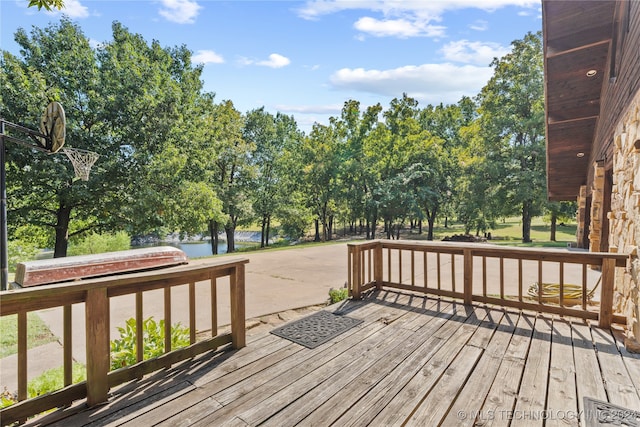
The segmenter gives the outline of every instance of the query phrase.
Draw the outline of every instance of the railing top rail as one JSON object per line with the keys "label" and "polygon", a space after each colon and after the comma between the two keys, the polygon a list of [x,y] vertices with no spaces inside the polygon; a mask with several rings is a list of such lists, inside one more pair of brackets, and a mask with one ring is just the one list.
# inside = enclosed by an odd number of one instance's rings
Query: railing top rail
{"label": "railing top rail", "polygon": [[32,306],[34,301],[54,296],[64,299],[64,295],[75,295],[97,287],[101,287],[109,289],[128,286],[134,284],[144,284],[161,281],[171,285],[187,283],[194,277],[202,276],[204,272],[209,274],[222,273],[229,269],[249,262],[248,258],[230,258],[223,260],[218,260],[204,264],[180,266],[164,269],[125,274],[121,274],[104,277],[25,288],[9,290],[0,292],[0,302],[3,306],[3,314],[10,314],[5,312],[4,308],[22,301],[29,301]]}
{"label": "railing top rail", "polygon": [[477,255],[497,256],[528,258],[537,259],[542,256],[547,257],[557,257],[565,259],[575,259],[576,262],[592,260],[613,259],[617,261],[618,267],[625,264],[629,254],[614,253],[604,252],[568,251],[564,249],[552,248],[507,247],[493,244],[483,243],[450,242],[438,241],[419,241],[378,239],[361,242],[352,242],[347,245],[352,247],[361,246],[374,246],[381,243],[384,248],[414,249],[419,250],[424,249],[443,250],[449,252],[453,251],[462,253],[463,250],[470,249]]}

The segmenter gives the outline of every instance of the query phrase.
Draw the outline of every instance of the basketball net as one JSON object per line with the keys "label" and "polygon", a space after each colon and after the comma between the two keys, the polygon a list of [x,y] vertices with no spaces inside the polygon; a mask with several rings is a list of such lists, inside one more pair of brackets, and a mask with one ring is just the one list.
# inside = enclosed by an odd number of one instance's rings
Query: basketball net
{"label": "basketball net", "polygon": [[84,181],[88,181],[91,168],[98,158],[99,156],[97,153],[85,150],[68,147],[62,149],[72,163],[74,168],[75,176]]}

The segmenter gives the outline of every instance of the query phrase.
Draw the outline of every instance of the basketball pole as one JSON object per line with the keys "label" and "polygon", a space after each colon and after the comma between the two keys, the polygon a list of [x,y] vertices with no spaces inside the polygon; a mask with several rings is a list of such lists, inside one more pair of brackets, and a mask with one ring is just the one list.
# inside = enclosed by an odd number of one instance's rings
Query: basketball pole
{"label": "basketball pole", "polygon": [[0,224],[0,264],[1,272],[0,291],[4,291],[8,290],[8,239],[7,216],[6,174],[5,163],[5,123],[3,119],[0,124],[0,168],[1,190]]}

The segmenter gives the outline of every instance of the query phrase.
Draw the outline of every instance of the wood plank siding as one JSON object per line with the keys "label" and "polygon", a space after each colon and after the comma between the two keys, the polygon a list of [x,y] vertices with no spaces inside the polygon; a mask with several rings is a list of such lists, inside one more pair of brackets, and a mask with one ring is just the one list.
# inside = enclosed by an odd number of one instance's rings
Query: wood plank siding
{"label": "wood plank siding", "polygon": [[79,408],[70,407],[28,424],[124,426],[228,425],[247,426],[356,426],[433,425],[456,426],[487,425],[585,425],[583,396],[589,397],[631,409],[640,408],[640,394],[637,374],[640,370],[640,355],[627,354],[610,330],[598,328],[581,319],[519,311],[482,304],[464,306],[461,301],[417,295],[408,292],[380,290],[365,294],[363,300],[347,300],[326,310],[364,320],[364,322],[315,349],[309,349],[271,334],[267,330],[250,332],[246,348],[230,351],[213,351],[115,390],[106,405],[78,412]]}
{"label": "wood plank siding", "polygon": [[[550,200],[576,200],[581,185],[586,185],[589,190],[594,178],[593,162],[600,162],[607,170],[611,168],[613,156],[613,135],[614,129],[633,97],[640,88],[640,56],[637,51],[640,40],[640,2],[627,0],[581,1],[543,0],[545,80],[545,101],[547,121],[547,158],[548,192]],[[589,70],[597,71],[594,76],[586,75]],[[584,157],[578,157],[576,153],[584,153]]]}

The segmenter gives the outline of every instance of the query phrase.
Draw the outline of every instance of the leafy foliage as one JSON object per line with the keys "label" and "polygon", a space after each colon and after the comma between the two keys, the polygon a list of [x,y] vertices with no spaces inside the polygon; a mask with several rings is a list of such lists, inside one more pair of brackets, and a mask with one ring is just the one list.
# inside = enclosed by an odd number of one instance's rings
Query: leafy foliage
{"label": "leafy foliage", "polygon": [[[111,369],[114,370],[137,363],[136,342],[136,319],[130,318],[126,322],[124,327],[117,327],[120,334],[120,338],[111,341],[110,345],[111,353]],[[165,325],[164,319],[157,322],[151,317],[143,320],[143,358],[144,360],[159,356],[164,353]],[[174,349],[190,345],[190,337],[189,328],[182,327],[180,323],[171,326],[171,348]]]}
{"label": "leafy foliage", "polygon": [[102,234],[92,233],[86,236],[77,242],[71,245],[68,252],[69,255],[77,255],[94,254],[118,251],[130,249],[131,243],[130,237],[125,231],[121,231],[114,233],[104,233]]}
{"label": "leafy foliage", "polygon": [[[541,213],[545,203],[545,157],[541,34],[530,34],[512,43],[512,52],[492,62],[495,73],[475,99],[464,97],[456,104],[420,107],[417,100],[405,94],[393,99],[386,109],[378,104],[362,109],[358,100],[346,100],[339,117],[332,117],[327,125],[315,124],[308,135],[301,132],[292,116],[267,113],[263,107],[241,114],[230,99],[216,102],[214,94],[203,91],[202,65],[193,66],[188,47],[162,47],[158,41],[148,42],[116,21],[112,27],[112,38],[94,49],[76,24],[64,17],[59,23],[14,35],[21,48],[21,57],[2,51],[0,83],[4,90],[0,106],[6,119],[35,128],[43,106],[52,99],[63,103],[67,117],[67,136],[74,146],[101,154],[88,182],[74,180],[72,171],[63,156],[43,156],[25,147],[10,147],[7,167],[10,235],[17,241],[20,228],[27,225],[47,238],[39,247],[54,246],[55,256],[66,256],[68,244],[89,233],[126,231],[131,235],[177,232],[182,236],[210,233],[214,249],[220,230],[226,231],[229,253],[235,250],[235,228],[259,223],[262,247],[268,245],[274,219],[291,239],[304,236],[315,221],[317,240],[331,240],[337,223],[348,224],[351,230],[366,227],[366,238],[374,238],[378,221],[383,220],[388,237],[396,236],[401,227],[426,221],[431,240],[436,219],[455,217],[477,233],[493,228],[497,219],[516,214],[522,215],[522,241],[530,240],[531,217]],[[49,4],[57,0],[37,0]]]}
{"label": "leafy foliage", "polygon": [[329,290],[330,303],[333,304],[347,299],[348,297],[348,289],[344,288],[335,289],[333,288]]}

